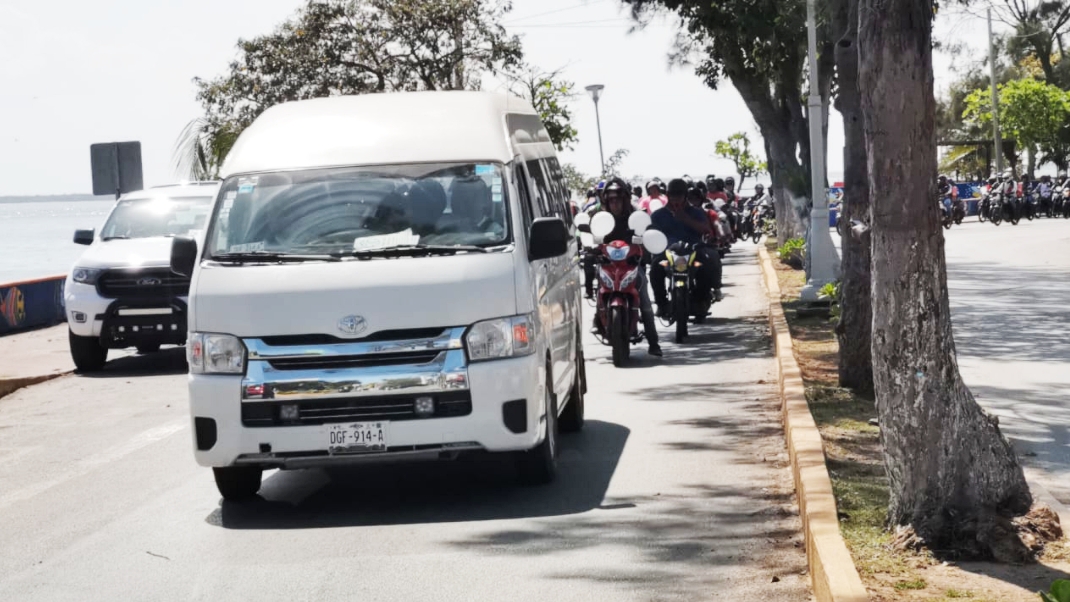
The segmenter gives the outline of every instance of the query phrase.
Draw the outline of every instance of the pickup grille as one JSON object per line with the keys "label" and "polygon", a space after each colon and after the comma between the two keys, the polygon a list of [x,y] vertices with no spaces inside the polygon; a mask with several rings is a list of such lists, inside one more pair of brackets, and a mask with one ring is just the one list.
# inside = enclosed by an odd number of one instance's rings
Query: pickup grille
{"label": "pickup grille", "polygon": [[187,296],[189,292],[190,282],[188,278],[175,274],[168,268],[125,270],[109,270],[103,273],[98,280],[97,287],[99,294],[106,298],[129,299],[165,299],[183,296]]}
{"label": "pickup grille", "polygon": [[[406,395],[317,401],[309,400],[290,402],[271,401],[253,402],[243,402],[241,409],[243,426],[252,427],[303,426],[365,421],[396,421],[464,416],[470,414],[472,410],[470,393],[465,391],[431,395],[435,401],[435,413],[427,418],[416,416],[414,407],[415,401],[421,395]],[[281,405],[298,405],[298,419],[283,421],[280,417]]]}

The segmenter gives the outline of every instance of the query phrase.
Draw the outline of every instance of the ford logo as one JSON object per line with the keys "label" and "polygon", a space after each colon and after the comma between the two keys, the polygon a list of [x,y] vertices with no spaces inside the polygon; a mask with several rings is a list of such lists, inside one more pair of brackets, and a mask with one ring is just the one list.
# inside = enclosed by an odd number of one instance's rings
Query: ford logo
{"label": "ford logo", "polygon": [[157,286],[162,284],[162,280],[158,278],[150,277],[145,277],[137,280],[137,285],[142,286]]}
{"label": "ford logo", "polygon": [[367,327],[366,321],[363,316],[355,315],[350,315],[340,319],[338,323],[338,328],[342,333],[350,335],[356,335],[362,333]]}

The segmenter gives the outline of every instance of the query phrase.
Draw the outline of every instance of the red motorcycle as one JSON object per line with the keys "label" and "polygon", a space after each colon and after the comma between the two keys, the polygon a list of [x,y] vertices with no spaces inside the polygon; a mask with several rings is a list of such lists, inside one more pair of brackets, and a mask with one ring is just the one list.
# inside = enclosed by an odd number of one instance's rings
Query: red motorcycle
{"label": "red motorcycle", "polygon": [[[620,240],[598,245],[596,268],[599,284],[596,300],[597,327],[603,343],[611,347],[613,364],[619,368],[630,357],[630,346],[644,341],[645,333],[640,330],[640,296],[638,286],[644,248],[656,255],[664,252],[667,242],[663,233],[649,229],[650,219],[646,212],[637,211],[629,218],[629,226],[636,235],[630,243]],[[615,221],[612,216],[604,212],[594,216],[590,223],[590,231],[597,241],[612,231]]]}

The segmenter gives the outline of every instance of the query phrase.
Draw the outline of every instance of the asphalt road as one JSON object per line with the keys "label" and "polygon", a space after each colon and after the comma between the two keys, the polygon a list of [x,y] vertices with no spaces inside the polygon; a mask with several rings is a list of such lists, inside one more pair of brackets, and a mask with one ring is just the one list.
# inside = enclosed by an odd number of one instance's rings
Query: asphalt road
{"label": "asphalt road", "polygon": [[[666,357],[657,361],[636,349],[630,368],[614,369],[605,348],[588,339],[588,426],[581,434],[564,437],[559,480],[543,488],[515,486],[512,464],[497,457],[475,457],[450,463],[276,472],[266,475],[260,499],[245,505],[221,504],[210,473],[193,462],[181,349],[119,360],[97,377],[69,376],[0,399],[0,600],[473,600],[807,600],[809,595],[802,541],[778,415],[773,362],[753,244],[729,257],[725,300],[686,346],[665,345]],[[1059,324],[1046,324],[1035,330],[1059,331]]]}
{"label": "asphalt road", "polygon": [[1021,455],[1029,477],[1046,488],[1062,503],[1070,506],[1070,220],[1044,218],[1014,226],[1006,222],[998,227],[972,219],[947,233],[948,278],[954,334],[961,373],[980,403],[1000,418],[1001,429],[1010,438]]}

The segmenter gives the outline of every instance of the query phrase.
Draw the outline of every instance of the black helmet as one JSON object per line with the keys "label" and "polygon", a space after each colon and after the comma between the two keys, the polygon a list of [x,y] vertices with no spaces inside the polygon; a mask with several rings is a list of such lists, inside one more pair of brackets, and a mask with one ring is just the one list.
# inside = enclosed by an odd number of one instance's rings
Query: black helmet
{"label": "black helmet", "polygon": [[699,190],[705,196],[708,191],[707,185],[704,181],[700,180],[695,183],[695,188]]}
{"label": "black helmet", "polygon": [[760,183],[756,183],[754,188],[756,192],[760,192],[764,191],[764,185]]}
{"label": "black helmet", "polygon": [[670,181],[668,185],[667,190],[669,196],[682,196],[686,197],[687,192],[690,187],[684,179],[677,178]]}
{"label": "black helmet", "polygon": [[716,180],[716,176],[713,174],[708,174],[705,179],[705,181],[708,186],[715,180]]}
{"label": "black helmet", "polygon": [[616,192],[622,199],[626,200],[630,198],[631,190],[630,186],[622,179],[618,177],[614,177],[614,178],[607,180],[602,192],[603,192],[603,198],[607,198],[611,193]]}
{"label": "black helmet", "polygon": [[595,197],[597,196],[597,192],[593,188],[589,188],[586,193],[586,197],[589,198]]}
{"label": "black helmet", "polygon": [[731,184],[734,185],[735,183],[735,179],[731,176],[729,176],[724,179],[724,182],[726,186]]}

